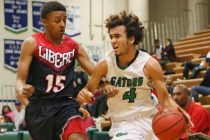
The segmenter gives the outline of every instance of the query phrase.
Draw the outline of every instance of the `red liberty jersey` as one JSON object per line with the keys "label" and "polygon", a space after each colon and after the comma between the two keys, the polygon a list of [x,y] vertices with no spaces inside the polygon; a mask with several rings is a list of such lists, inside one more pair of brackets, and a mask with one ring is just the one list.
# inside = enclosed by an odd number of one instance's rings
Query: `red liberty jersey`
{"label": "red liberty jersey", "polygon": [[32,62],[30,66],[29,75],[27,81],[28,84],[32,84],[35,88],[35,92],[31,98],[30,99],[30,100],[37,99],[44,99],[54,98],[71,97],[73,94],[74,90],[73,86],[74,74],[74,70],[75,58],[77,57],[79,45],[73,40],[69,37],[64,35],[63,38],[63,43],[59,45],[54,44],[45,37],[44,33],[37,33],[32,35],[35,38],[36,42],[36,48],[34,53]]}

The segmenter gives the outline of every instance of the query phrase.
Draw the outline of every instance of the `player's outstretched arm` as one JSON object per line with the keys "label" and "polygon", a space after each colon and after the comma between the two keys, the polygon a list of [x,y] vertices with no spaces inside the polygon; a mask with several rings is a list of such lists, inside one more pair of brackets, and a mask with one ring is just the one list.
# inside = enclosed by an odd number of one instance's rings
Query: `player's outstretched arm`
{"label": "player's outstretched arm", "polygon": [[30,65],[32,61],[34,50],[35,52],[36,43],[35,39],[32,37],[28,37],[23,43],[21,47],[20,59],[19,60],[17,73],[16,80],[16,95],[17,99],[19,99],[22,103],[22,104],[26,106],[28,103],[28,99],[26,99],[32,95],[34,91],[34,87],[31,85],[27,85],[26,82],[28,75]]}
{"label": "player's outstretched arm", "polygon": [[[78,101],[82,103],[86,103],[92,100],[93,98],[93,93],[99,85],[103,77],[105,77],[107,73],[107,64],[105,60],[106,59],[104,59],[100,61],[96,66],[93,73],[92,74],[89,79],[87,84],[79,93],[77,97]],[[105,83],[104,86],[106,86]]]}

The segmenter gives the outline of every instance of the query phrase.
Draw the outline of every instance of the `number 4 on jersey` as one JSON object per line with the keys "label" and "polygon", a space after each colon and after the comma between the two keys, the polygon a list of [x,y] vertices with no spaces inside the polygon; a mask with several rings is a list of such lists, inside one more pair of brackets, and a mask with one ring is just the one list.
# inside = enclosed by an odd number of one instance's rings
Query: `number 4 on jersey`
{"label": "number 4 on jersey", "polygon": [[128,103],[133,103],[136,97],[136,88],[131,88],[130,91],[126,91],[123,95],[123,100],[127,100],[128,98]]}

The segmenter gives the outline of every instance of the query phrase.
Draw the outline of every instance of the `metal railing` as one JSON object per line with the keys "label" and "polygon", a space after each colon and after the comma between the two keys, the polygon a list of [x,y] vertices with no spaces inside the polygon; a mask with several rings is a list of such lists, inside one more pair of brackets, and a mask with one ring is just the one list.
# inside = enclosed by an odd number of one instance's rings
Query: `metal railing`
{"label": "metal railing", "polygon": [[208,26],[208,5],[205,3],[196,3],[195,6],[195,14],[196,22],[195,20],[196,26],[196,31],[201,31],[199,30],[206,29]]}
{"label": "metal railing", "polygon": [[[195,5],[195,9],[194,11],[187,9],[183,9],[178,16],[169,15],[165,16],[165,20],[163,22],[151,21],[142,21],[147,25],[148,25],[145,31],[145,37],[143,43],[138,46],[139,47],[144,49],[151,53],[154,43],[153,43],[155,39],[159,39],[162,45],[164,45],[166,39],[169,38],[174,42],[175,42],[186,36],[192,36],[194,33],[208,28],[208,17],[208,5],[205,3],[196,3]],[[110,44],[110,42],[106,42],[104,41],[103,45],[99,46],[89,45],[87,45],[87,49],[90,56],[96,56],[100,58],[102,58],[107,51],[111,49]]]}
{"label": "metal railing", "polygon": [[15,86],[13,85],[2,85],[1,87],[0,102],[0,108],[2,108],[2,106],[7,105],[9,105],[13,111],[14,107],[14,102],[16,99],[15,90]]}
{"label": "metal railing", "polygon": [[145,38],[143,42],[144,49],[145,49],[149,52],[151,52],[152,46],[155,44],[153,43],[155,39],[159,39],[162,45],[163,44],[164,45],[166,39],[169,38],[173,40],[173,42],[175,42],[186,36],[192,36],[194,33],[208,28],[209,23],[208,22],[208,5],[204,3],[196,3],[195,6],[195,11],[190,10],[186,9],[182,10],[179,16],[171,16],[169,15],[165,17],[165,21],[163,22],[150,21],[147,23],[148,27],[145,31]]}

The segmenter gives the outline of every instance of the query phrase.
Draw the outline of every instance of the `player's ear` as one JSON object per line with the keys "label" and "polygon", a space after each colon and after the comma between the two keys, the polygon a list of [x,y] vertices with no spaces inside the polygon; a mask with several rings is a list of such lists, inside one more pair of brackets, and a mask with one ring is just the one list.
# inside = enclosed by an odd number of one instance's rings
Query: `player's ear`
{"label": "player's ear", "polygon": [[43,18],[42,17],[41,21],[45,28],[47,25],[47,20]]}
{"label": "player's ear", "polygon": [[129,43],[132,44],[134,44],[135,40],[135,37],[133,36],[132,35],[129,39]]}

